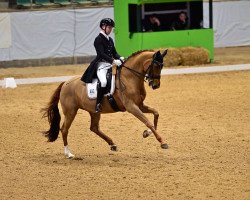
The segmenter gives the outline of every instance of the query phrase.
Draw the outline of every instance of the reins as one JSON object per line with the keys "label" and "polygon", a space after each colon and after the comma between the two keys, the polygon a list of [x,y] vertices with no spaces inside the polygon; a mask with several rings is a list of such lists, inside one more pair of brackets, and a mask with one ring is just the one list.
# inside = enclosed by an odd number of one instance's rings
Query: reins
{"label": "reins", "polygon": [[143,73],[141,73],[131,68],[126,66],[123,63],[121,67],[123,67],[127,69],[138,77],[141,78],[143,78],[146,83],[146,80],[151,79],[160,79],[160,75],[154,76],[156,75],[151,75],[150,73],[153,68],[153,64],[155,63],[156,64],[162,68],[163,66],[163,64],[155,60],[153,60],[147,69],[145,74]]}
{"label": "reins", "polygon": [[[144,74],[137,71],[124,65],[123,63],[122,66],[123,67],[127,69],[132,73],[138,77],[141,78],[145,79],[145,77],[147,79],[146,73],[144,76]],[[143,81],[147,82],[145,80]]]}
{"label": "reins", "polygon": [[155,75],[151,73],[154,67],[154,63],[155,64],[162,69],[163,65],[164,64],[160,62],[156,60],[155,61],[155,56],[154,56],[152,61],[150,65],[148,67],[146,71],[147,72],[142,73],[135,70],[125,65],[125,63],[122,63],[121,67],[117,67],[118,77],[118,78],[120,85],[120,89],[123,84],[124,88],[124,90],[126,86],[123,83],[121,79],[121,71],[123,67],[139,78],[144,80],[144,82],[147,82],[148,80],[149,84],[154,79],[160,79],[161,77],[161,75]]}

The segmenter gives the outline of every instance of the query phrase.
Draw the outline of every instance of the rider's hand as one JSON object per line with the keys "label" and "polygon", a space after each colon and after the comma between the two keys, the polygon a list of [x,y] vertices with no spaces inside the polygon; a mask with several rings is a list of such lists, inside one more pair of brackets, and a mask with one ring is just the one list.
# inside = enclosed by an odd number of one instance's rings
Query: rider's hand
{"label": "rider's hand", "polygon": [[113,63],[114,64],[118,66],[122,65],[122,62],[121,61],[117,59],[118,60],[114,60]]}

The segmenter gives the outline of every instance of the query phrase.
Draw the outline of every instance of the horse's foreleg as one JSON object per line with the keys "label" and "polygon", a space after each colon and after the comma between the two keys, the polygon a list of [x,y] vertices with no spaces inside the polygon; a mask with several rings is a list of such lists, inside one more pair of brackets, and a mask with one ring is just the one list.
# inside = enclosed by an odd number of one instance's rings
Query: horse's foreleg
{"label": "horse's foreleg", "polygon": [[100,117],[100,113],[90,113],[91,119],[91,121],[90,130],[95,133],[100,137],[106,141],[110,146],[112,151],[117,151],[117,147],[114,143],[111,138],[110,138],[101,131],[99,127]]}
{"label": "horse's foreleg", "polygon": [[161,147],[165,149],[169,148],[168,147],[168,146],[164,141],[162,137],[158,134],[155,127],[147,118],[139,108],[139,107],[134,104],[130,104],[130,105],[126,107],[126,110],[135,116],[141,121],[152,131],[156,138],[161,144]]}
{"label": "horse's foreleg", "polygon": [[[152,113],[154,116],[154,127],[156,131],[157,127],[159,115],[158,111],[155,109],[143,104],[140,108],[140,110],[144,113]],[[151,130],[145,130],[143,133],[143,137],[145,138],[149,136],[152,132]]]}
{"label": "horse's foreleg", "polygon": [[64,113],[65,117],[64,122],[61,129],[64,145],[64,153],[67,158],[73,158],[74,156],[70,151],[68,144],[67,138],[68,134],[68,131],[74,119],[77,112],[78,111],[72,111],[69,113]]}

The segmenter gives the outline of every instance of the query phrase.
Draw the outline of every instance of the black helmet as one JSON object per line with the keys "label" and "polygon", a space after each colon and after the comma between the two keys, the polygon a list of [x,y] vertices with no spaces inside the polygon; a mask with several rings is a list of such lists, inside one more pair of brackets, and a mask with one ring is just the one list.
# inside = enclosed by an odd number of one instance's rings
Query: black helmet
{"label": "black helmet", "polygon": [[105,18],[101,20],[100,25],[100,29],[103,25],[115,27],[115,22],[110,18]]}

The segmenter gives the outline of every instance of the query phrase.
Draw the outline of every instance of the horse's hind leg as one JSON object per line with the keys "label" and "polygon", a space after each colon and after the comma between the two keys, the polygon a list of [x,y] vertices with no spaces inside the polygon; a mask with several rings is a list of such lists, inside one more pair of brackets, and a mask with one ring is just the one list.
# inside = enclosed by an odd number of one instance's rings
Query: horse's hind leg
{"label": "horse's hind leg", "polygon": [[64,113],[65,117],[64,122],[61,129],[64,145],[64,153],[67,158],[73,158],[74,156],[70,151],[68,144],[67,138],[68,134],[68,131],[76,115],[77,111],[76,110],[72,110],[68,112],[66,112]]}
{"label": "horse's hind leg", "polygon": [[111,150],[113,151],[117,151],[117,147],[114,143],[111,138],[110,138],[101,131],[99,127],[100,115],[100,113],[90,113],[91,119],[91,121],[90,130],[95,133],[103,139],[111,146]]}

